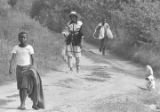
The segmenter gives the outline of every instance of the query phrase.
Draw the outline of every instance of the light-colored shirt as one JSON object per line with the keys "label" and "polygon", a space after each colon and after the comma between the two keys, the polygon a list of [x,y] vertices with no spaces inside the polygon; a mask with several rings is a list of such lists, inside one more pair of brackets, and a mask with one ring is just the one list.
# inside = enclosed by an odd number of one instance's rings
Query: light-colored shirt
{"label": "light-colored shirt", "polygon": [[30,45],[25,46],[27,47],[19,47],[19,45],[17,45],[13,48],[12,53],[16,54],[16,61],[17,65],[24,66],[30,65],[31,63],[31,55],[34,54],[34,50],[32,46]]}
{"label": "light-colored shirt", "polygon": [[81,28],[83,24],[82,21],[79,20],[75,23],[71,23],[71,21],[68,22],[66,27],[65,28],[62,32],[63,36],[64,34],[66,38],[70,33],[70,31],[72,31],[76,32],[80,31]]}
{"label": "light-colored shirt", "polygon": [[73,23],[69,22],[67,25],[67,27],[69,31],[73,31],[77,32],[80,31],[81,28],[83,24],[82,21],[78,20],[77,23]]}
{"label": "light-colored shirt", "polygon": [[[96,39],[102,39],[107,35],[108,36],[110,36],[107,38],[111,38],[112,35],[112,37],[114,36],[110,33],[112,33],[110,29],[110,27],[108,23],[105,23],[104,25],[101,23],[99,23],[96,27],[94,33],[93,32],[93,37]],[[109,31],[109,35],[108,35],[108,31]],[[99,28],[100,28],[100,29],[99,30]],[[98,30],[97,31],[97,29],[98,29]],[[96,36],[95,37],[95,35],[96,35]]]}
{"label": "light-colored shirt", "polygon": [[107,23],[106,22],[103,26],[102,23],[99,23],[98,26],[101,26],[99,37],[99,38],[103,39],[105,37],[105,33],[107,33],[107,29],[109,28],[109,24]]}

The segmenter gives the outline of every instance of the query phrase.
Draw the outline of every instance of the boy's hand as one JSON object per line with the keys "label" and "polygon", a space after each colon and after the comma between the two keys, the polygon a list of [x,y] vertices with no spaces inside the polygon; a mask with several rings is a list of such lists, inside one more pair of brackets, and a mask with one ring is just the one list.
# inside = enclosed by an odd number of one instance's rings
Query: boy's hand
{"label": "boy's hand", "polygon": [[12,57],[10,61],[9,72],[9,74],[12,74],[13,70],[13,63],[15,59],[16,55],[14,52],[12,55]]}

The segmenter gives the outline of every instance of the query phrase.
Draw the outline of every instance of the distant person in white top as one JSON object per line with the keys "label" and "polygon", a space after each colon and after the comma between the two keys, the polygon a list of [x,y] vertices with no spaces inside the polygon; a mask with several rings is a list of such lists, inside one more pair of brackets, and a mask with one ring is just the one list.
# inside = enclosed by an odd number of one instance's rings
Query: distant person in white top
{"label": "distant person in white top", "polygon": [[110,27],[108,23],[107,24],[107,19],[102,19],[102,21],[96,26],[95,31],[93,35],[94,39],[99,39],[100,41],[100,46],[99,51],[102,52],[102,55],[105,55],[106,45],[109,40],[109,39],[113,39],[113,35],[110,29]]}
{"label": "distant person in white top", "polygon": [[[34,60],[33,56],[34,54],[34,50],[32,46],[27,44],[27,34],[26,32],[22,32],[18,34],[18,39],[20,43],[20,44],[15,46],[12,51],[12,57],[10,63],[9,73],[12,74],[13,69],[13,65],[15,61],[13,60],[16,60],[16,66],[17,64],[16,71],[17,87],[19,91],[20,101],[21,103],[18,109],[24,110],[25,108],[25,103],[27,95],[32,99],[33,103],[33,104],[32,108],[35,109],[44,108],[43,99],[43,92],[39,93],[35,92],[35,91],[39,90],[38,86],[41,87],[41,85],[39,85],[41,82],[40,76],[39,76],[38,72],[34,72],[33,68],[32,68],[34,64]],[[42,93],[42,98],[40,99],[41,96],[37,95]],[[39,101],[41,102],[43,103],[39,104]],[[39,84],[37,83],[36,82],[36,81],[40,83]],[[38,90],[35,90],[36,89]]]}
{"label": "distant person in white top", "polygon": [[146,85],[148,90],[156,89],[155,88],[155,79],[153,74],[153,70],[151,66],[149,65],[147,65],[146,68],[146,75],[147,85]]}

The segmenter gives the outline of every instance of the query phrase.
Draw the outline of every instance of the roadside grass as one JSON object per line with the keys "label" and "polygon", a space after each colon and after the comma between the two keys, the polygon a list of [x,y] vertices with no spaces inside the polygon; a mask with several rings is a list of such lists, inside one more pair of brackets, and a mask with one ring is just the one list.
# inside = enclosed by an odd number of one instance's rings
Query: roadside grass
{"label": "roadside grass", "polygon": [[48,28],[46,28],[40,25],[39,22],[32,19],[28,16],[22,12],[9,8],[8,8],[4,10],[5,16],[0,15],[0,78],[0,84],[1,84],[7,81],[11,81],[11,80],[15,79],[15,75],[11,75],[11,77],[8,73],[9,67],[9,61],[11,57],[11,51],[14,45],[18,44],[18,33],[22,31],[24,31],[28,33],[29,34],[28,39],[29,44],[33,45],[33,46],[35,50],[35,57],[36,65],[35,65],[42,75],[50,68],[56,69],[57,66],[61,64],[62,61],[60,57],[62,42],[63,40],[61,35],[54,32],[49,31]]}
{"label": "roadside grass", "polygon": [[158,106],[159,106],[159,101],[160,99],[158,94],[153,92],[145,91],[139,91],[136,93],[130,93],[126,95],[116,94],[118,95],[113,95],[109,97],[107,97],[103,99],[99,99],[95,105],[93,105],[91,109],[96,112],[98,111],[99,112],[154,112],[156,111]]}

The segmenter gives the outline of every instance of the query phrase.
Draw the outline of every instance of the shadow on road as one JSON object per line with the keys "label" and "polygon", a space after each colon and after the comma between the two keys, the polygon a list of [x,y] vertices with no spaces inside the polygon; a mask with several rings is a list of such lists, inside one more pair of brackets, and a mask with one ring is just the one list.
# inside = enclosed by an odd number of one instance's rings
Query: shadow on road
{"label": "shadow on road", "polygon": [[[0,106],[6,105],[6,104],[14,101],[15,100],[8,100],[0,99]],[[0,108],[1,108],[2,107],[0,107]]]}

